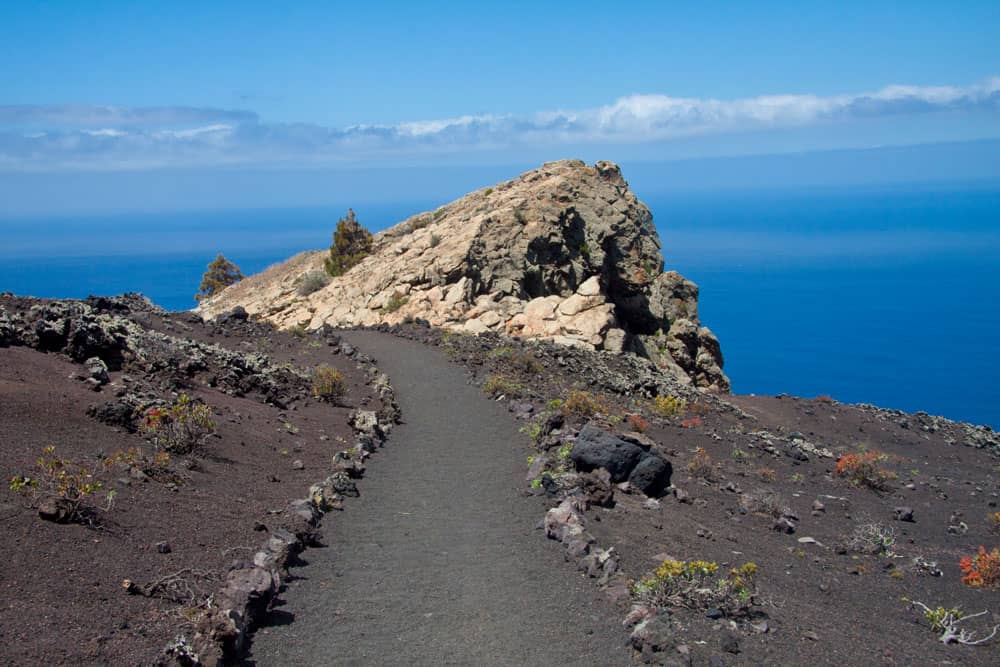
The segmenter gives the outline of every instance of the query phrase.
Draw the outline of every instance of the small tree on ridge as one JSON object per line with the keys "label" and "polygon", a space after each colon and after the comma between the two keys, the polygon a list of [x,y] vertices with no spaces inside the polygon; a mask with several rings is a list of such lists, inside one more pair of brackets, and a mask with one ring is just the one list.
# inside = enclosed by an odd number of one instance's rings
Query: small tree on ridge
{"label": "small tree on ridge", "polygon": [[345,217],[339,218],[333,237],[333,243],[330,247],[329,256],[325,262],[326,272],[333,277],[341,276],[358,263],[371,252],[373,244],[373,237],[370,232],[357,222],[355,212],[350,208]]}
{"label": "small tree on ridge", "polygon": [[239,268],[219,253],[216,258],[208,265],[207,270],[203,275],[198,294],[195,295],[196,301],[201,301],[212,296],[227,287],[245,278]]}

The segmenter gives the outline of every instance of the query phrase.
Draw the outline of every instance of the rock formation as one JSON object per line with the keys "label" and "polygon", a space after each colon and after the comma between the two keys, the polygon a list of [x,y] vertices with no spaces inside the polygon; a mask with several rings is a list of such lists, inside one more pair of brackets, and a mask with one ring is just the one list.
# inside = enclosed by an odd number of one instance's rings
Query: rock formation
{"label": "rock formation", "polygon": [[322,270],[325,251],[306,252],[233,286],[199,305],[198,312],[212,318],[239,306],[282,327],[368,326],[419,318],[437,326],[473,334],[494,331],[506,334],[549,339],[558,343],[614,352],[633,351],[703,388],[724,392],[729,390],[718,339],[697,318],[697,286],[671,270],[664,273],[660,242],[649,209],[633,194],[616,164],[598,161],[592,168],[580,161],[562,161],[545,164],[510,181],[471,193],[434,211],[416,215],[375,236],[373,253],[345,274],[312,293],[301,295],[298,286],[308,273]]}

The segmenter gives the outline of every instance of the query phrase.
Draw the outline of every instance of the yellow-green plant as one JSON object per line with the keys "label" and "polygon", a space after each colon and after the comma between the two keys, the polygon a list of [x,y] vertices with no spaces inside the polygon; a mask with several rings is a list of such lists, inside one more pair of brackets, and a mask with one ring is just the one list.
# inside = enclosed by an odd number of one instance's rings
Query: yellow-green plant
{"label": "yellow-green plant", "polygon": [[115,490],[108,491],[105,496],[106,504],[102,509],[92,502],[104,486],[98,476],[103,466],[102,461],[90,464],[57,456],[55,446],[47,446],[35,463],[35,475],[17,475],[11,478],[9,485],[10,489],[36,500],[52,500],[59,515],[58,520],[70,522],[84,522],[89,520],[97,509],[109,510],[115,496]]}
{"label": "yellow-green plant", "polygon": [[581,390],[577,390],[569,393],[561,407],[562,411],[565,415],[576,415],[582,417],[589,417],[599,413],[607,413],[608,411],[604,403],[601,399],[586,391]]}
{"label": "yellow-green plant", "polygon": [[333,403],[339,402],[347,392],[347,382],[343,373],[337,369],[325,364],[321,364],[314,369],[312,380],[312,393],[315,398]]}
{"label": "yellow-green plant", "polygon": [[392,295],[387,300],[381,310],[383,314],[388,314],[398,310],[408,302],[409,297],[394,291]]}
{"label": "yellow-green plant", "polygon": [[666,419],[672,419],[681,416],[687,410],[687,402],[684,400],[671,395],[657,396],[652,399],[651,406],[651,410],[657,415]]}
{"label": "yellow-green plant", "polygon": [[491,396],[505,395],[510,398],[516,398],[522,396],[524,392],[524,387],[510,378],[500,374],[495,374],[488,377],[482,386],[483,392]]}
{"label": "yellow-green plant", "polygon": [[172,405],[166,408],[151,408],[145,412],[139,429],[158,449],[177,454],[191,453],[201,448],[205,442],[215,431],[216,424],[211,418],[211,408],[203,403],[195,401],[187,394],[181,394]]}
{"label": "yellow-green plant", "polygon": [[756,576],[758,567],[755,563],[749,562],[730,570],[725,575],[720,575],[717,563],[703,560],[686,561],[666,559],[651,573],[631,586],[633,598],[659,608],[680,607],[695,609],[717,608],[730,617],[747,613],[754,603],[757,592]]}

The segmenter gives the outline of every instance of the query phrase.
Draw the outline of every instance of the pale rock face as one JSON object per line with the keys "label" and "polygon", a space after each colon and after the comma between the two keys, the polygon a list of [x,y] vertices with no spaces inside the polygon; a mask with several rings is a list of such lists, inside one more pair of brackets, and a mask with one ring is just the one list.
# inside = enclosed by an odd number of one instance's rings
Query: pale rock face
{"label": "pale rock face", "polygon": [[239,306],[282,327],[359,326],[399,323],[409,318],[422,317],[434,325],[476,334],[488,332],[542,338],[562,344],[615,352],[634,352],[655,360],[662,368],[706,389],[725,392],[729,389],[718,341],[697,319],[697,286],[673,271],[664,272],[660,243],[649,209],[635,197],[615,164],[601,161],[591,167],[577,160],[548,163],[513,180],[471,193],[437,210],[418,215],[376,235],[373,254],[325,287],[307,296],[298,295],[296,280],[309,271],[321,270],[326,251],[303,253],[231,287],[198,306],[199,313],[210,318]]}

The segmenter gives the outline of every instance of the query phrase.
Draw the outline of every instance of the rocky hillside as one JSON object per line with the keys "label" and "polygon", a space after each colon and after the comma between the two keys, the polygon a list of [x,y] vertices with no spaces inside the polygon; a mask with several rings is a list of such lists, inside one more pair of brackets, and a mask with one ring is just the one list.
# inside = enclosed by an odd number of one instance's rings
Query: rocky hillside
{"label": "rocky hillside", "polygon": [[635,197],[616,164],[601,161],[590,167],[580,161],[562,161],[545,164],[510,181],[480,190],[433,211],[415,216],[377,235],[373,253],[350,271],[311,294],[299,288],[306,273],[322,271],[325,251],[304,253],[233,286],[198,307],[202,315],[212,318],[239,306],[282,327],[367,326],[422,319],[435,326],[476,334],[492,331],[597,350],[636,352],[697,386],[722,393],[729,390],[719,343],[710,330],[700,325],[697,308],[698,287],[674,271],[665,271],[661,247],[649,208]]}

